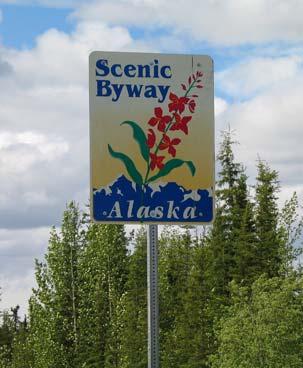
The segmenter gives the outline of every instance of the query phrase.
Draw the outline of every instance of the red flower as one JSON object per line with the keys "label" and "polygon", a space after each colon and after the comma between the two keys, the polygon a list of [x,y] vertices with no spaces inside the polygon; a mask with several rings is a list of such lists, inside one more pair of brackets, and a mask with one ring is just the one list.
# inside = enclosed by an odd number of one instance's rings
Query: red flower
{"label": "red flower", "polygon": [[194,100],[190,100],[188,104],[189,109],[191,113],[194,113],[195,112],[196,102]]}
{"label": "red flower", "polygon": [[168,115],[163,116],[163,111],[161,107],[156,107],[154,110],[154,112],[155,116],[150,119],[148,123],[148,124],[152,126],[156,126],[158,123],[158,127],[159,131],[164,132],[167,124],[171,121],[171,117]]}
{"label": "red flower", "polygon": [[156,136],[153,130],[154,129],[148,129],[148,135],[147,144],[149,148],[152,148],[155,144],[156,140]]}
{"label": "red flower", "polygon": [[152,171],[153,170],[157,167],[161,170],[164,166],[163,162],[162,162],[165,157],[166,156],[157,156],[156,154],[152,153],[150,153],[151,161],[150,166]]}
{"label": "red flower", "polygon": [[169,98],[172,102],[168,104],[169,110],[170,112],[175,111],[181,113],[184,111],[185,107],[189,100],[189,98],[185,97],[179,97],[172,93],[170,93]]}
{"label": "red flower", "polygon": [[181,141],[181,139],[177,138],[170,140],[170,138],[165,134],[164,133],[163,138],[161,144],[159,145],[159,149],[162,150],[168,149],[169,154],[171,154],[174,158],[176,154],[176,150],[174,146],[174,145],[178,145]]}
{"label": "red flower", "polygon": [[171,126],[170,130],[179,130],[183,131],[187,136],[188,133],[188,127],[187,125],[192,118],[192,116],[185,116],[181,118],[181,116],[177,114],[175,116],[175,123]]}

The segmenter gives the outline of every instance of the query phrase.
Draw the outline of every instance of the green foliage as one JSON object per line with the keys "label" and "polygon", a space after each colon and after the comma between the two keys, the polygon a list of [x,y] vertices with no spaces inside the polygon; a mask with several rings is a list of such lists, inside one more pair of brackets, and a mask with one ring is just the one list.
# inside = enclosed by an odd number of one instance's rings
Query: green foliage
{"label": "green foliage", "polygon": [[60,235],[53,228],[51,232],[48,250],[45,263],[40,263],[36,260],[36,278],[38,287],[34,291],[30,304],[31,334],[30,339],[33,347],[34,367],[49,368],[53,367],[60,368],[74,367],[74,360],[76,356],[78,345],[79,289],[79,259],[82,251],[83,241],[82,225],[79,211],[74,203],[70,203],[64,213]]}
{"label": "green foliage", "polygon": [[178,348],[179,341],[177,337],[176,331],[180,319],[184,312],[184,300],[188,287],[188,279],[191,267],[192,256],[191,239],[188,232],[183,235],[175,231],[170,232],[168,228],[162,235],[159,248],[160,254],[159,274],[160,284],[160,323],[161,337],[160,344],[162,347],[162,367],[175,367],[179,360],[180,356]]}
{"label": "green foliage", "polygon": [[[244,167],[234,159],[232,132],[226,132],[218,157],[220,168],[216,193],[216,216],[214,224],[199,235],[199,229],[189,225],[182,228],[166,227],[161,235],[159,247],[160,321],[161,368],[283,368],[296,368],[302,366],[303,289],[302,280],[297,264],[300,251],[296,248],[302,236],[303,222],[297,197],[295,193],[280,211],[277,205],[279,186],[277,173],[259,159],[257,167],[258,172],[254,189],[249,186]],[[52,228],[45,261],[36,261],[36,287],[29,302],[29,322],[20,320],[17,307],[2,313],[0,323],[0,368],[147,368],[147,303],[146,232],[142,227],[130,245],[122,225],[101,225],[91,224],[87,215],[81,213],[74,203],[70,203],[64,212],[60,231]],[[133,121],[121,123],[131,127],[143,157],[147,158],[146,139]],[[175,159],[161,172],[186,164],[194,175],[195,169],[191,163]],[[132,170],[127,159],[109,148],[114,157],[120,159]]]}
{"label": "green foliage", "polygon": [[161,268],[162,274],[159,279],[162,279],[161,288],[162,315],[160,315],[163,351],[162,352],[162,367],[180,367],[185,368],[208,367],[207,362],[210,351],[210,345],[213,341],[212,334],[211,317],[209,311],[209,287],[206,277],[206,270],[208,266],[207,254],[207,250],[204,243],[204,239],[192,241],[190,234],[187,232],[184,234],[166,234],[161,245]]}
{"label": "green foliage", "polygon": [[11,358],[11,352],[15,331],[15,324],[9,312],[8,311],[4,311],[1,315],[2,322],[0,328],[0,345],[2,352],[2,359],[6,359],[10,360]]}
{"label": "green foliage", "polygon": [[20,325],[14,339],[12,349],[12,357],[11,368],[31,368],[33,361],[33,353],[30,342],[29,335],[29,331],[26,316],[24,322],[20,323]]}
{"label": "green foliage", "polygon": [[10,368],[11,366],[11,361],[10,352],[7,346],[1,346],[0,349],[0,368]]}
{"label": "green foliage", "polygon": [[129,275],[125,292],[121,300],[120,313],[120,322],[123,327],[121,330],[121,360],[119,368],[146,368],[147,364],[147,268],[146,259],[147,255],[146,248],[146,233],[142,227],[135,239],[135,246],[133,252],[130,256],[129,265]]}
{"label": "green foliage", "polygon": [[29,334],[27,321],[26,316],[22,322],[18,316],[19,307],[18,304],[15,308],[11,308],[10,312],[6,311],[2,312],[2,324],[0,327],[0,368],[30,368],[32,360],[32,350],[28,343],[28,338]]}
{"label": "green foliage", "polygon": [[211,297],[214,313],[221,314],[221,307],[229,303],[229,283],[234,279],[241,282],[248,283],[254,275],[253,264],[249,263],[254,259],[255,245],[255,226],[253,216],[254,205],[250,200],[246,177],[243,166],[235,161],[232,146],[234,142],[232,138],[232,132],[228,131],[223,137],[223,141],[218,156],[218,160],[221,166],[216,193],[217,200],[216,215],[213,227],[209,235],[207,244],[209,256],[211,260],[209,269],[207,275],[212,292]]}
{"label": "green foliage", "polygon": [[260,160],[257,165],[258,173],[256,187],[256,212],[255,216],[256,226],[256,233],[258,241],[258,252],[257,265],[259,269],[259,274],[265,273],[270,277],[278,276],[281,269],[283,260],[282,255],[282,248],[286,245],[281,242],[281,240],[278,228],[278,222],[279,214],[277,202],[279,188],[278,175],[276,171],[270,169],[268,165]]}
{"label": "green foliage", "polygon": [[80,342],[78,358],[78,365],[88,367],[118,367],[120,358],[120,324],[119,320],[121,304],[121,299],[125,291],[125,285],[127,280],[128,268],[128,263],[126,243],[126,239],[123,226],[119,225],[112,226],[108,225],[93,225],[89,226],[86,236],[86,246],[83,253],[80,266],[81,280],[81,289],[79,321],[79,330]]}
{"label": "green foliage", "polygon": [[232,306],[228,309],[228,316],[222,319],[218,328],[219,350],[213,358],[213,367],[231,368],[300,368],[303,364],[303,352],[302,348],[303,336],[303,281],[302,276],[293,275],[286,279],[280,278],[267,279],[263,276],[253,284],[251,292],[246,288],[242,288],[233,284]]}
{"label": "green foliage", "polygon": [[299,214],[301,209],[296,191],[289,200],[287,200],[284,206],[279,214],[279,233],[282,245],[284,246],[281,249],[281,256],[283,259],[283,266],[281,270],[282,274],[287,274],[292,271],[293,265],[296,260],[302,255],[302,240],[300,241],[302,233],[303,227],[303,216]]}

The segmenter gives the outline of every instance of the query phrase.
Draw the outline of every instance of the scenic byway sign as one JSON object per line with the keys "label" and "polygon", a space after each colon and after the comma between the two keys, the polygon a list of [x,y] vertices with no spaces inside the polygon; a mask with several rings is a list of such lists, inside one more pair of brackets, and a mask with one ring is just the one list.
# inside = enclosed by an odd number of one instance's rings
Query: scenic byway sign
{"label": "scenic byway sign", "polygon": [[90,106],[90,149],[91,171],[91,214],[94,221],[112,223],[210,223],[214,216],[214,107],[213,62],[209,56],[172,55],[140,53],[94,52],[90,56],[89,64]]}

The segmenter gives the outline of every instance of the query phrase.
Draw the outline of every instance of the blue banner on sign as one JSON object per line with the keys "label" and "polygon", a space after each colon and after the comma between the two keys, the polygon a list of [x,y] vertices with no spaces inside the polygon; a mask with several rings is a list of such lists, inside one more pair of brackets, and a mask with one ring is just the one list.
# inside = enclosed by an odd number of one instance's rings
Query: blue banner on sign
{"label": "blue banner on sign", "polygon": [[105,187],[93,190],[93,212],[94,220],[102,222],[106,222],[110,221],[117,222],[167,222],[171,223],[184,221],[193,223],[206,222],[211,222],[213,218],[213,198],[211,190],[188,190],[176,183],[162,183],[148,184],[141,186],[129,180],[123,174],[112,183]]}

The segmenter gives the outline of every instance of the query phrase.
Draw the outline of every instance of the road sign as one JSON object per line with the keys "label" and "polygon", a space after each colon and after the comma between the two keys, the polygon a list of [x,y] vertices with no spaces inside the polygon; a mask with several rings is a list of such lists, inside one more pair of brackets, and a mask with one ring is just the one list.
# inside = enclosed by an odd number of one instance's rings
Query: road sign
{"label": "road sign", "polygon": [[96,52],[91,53],[89,62],[90,118],[91,201],[91,214],[94,221],[108,223],[188,223],[195,224],[212,222],[214,214],[214,106],[213,63],[211,57],[196,55],[171,55],[144,53]]}

